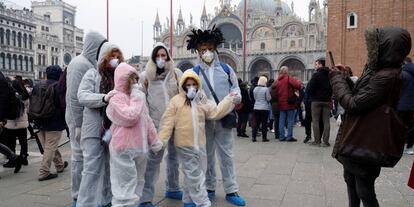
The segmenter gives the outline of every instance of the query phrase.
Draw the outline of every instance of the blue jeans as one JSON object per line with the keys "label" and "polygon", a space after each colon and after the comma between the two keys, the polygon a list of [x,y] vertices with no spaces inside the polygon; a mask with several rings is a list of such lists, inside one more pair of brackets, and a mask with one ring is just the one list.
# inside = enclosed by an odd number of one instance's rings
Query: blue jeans
{"label": "blue jeans", "polygon": [[[293,110],[281,111],[280,110],[279,125],[279,139],[281,140],[285,140],[283,139],[287,138],[287,140],[291,140],[293,136],[293,128],[295,112],[295,109],[291,109]],[[288,133],[286,138],[285,134],[285,129],[286,117],[287,119],[287,125]]]}

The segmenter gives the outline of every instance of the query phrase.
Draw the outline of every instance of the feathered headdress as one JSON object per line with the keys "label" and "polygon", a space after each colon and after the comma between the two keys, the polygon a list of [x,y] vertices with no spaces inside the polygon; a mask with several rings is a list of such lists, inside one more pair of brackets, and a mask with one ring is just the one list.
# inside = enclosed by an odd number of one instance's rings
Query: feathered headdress
{"label": "feathered headdress", "polygon": [[200,29],[196,30],[197,29],[193,29],[191,34],[187,35],[190,39],[187,40],[188,45],[187,46],[187,50],[197,49],[197,46],[202,43],[207,43],[207,42],[215,44],[217,46],[220,44],[225,42],[225,40],[222,33],[220,29],[216,28],[215,24],[211,30],[204,30],[204,31]]}

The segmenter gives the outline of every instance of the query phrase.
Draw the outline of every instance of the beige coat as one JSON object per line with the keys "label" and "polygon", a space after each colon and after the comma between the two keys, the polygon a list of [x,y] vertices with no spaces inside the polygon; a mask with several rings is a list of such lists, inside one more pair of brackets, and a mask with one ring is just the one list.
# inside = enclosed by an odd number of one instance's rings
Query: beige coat
{"label": "beige coat", "polygon": [[5,128],[10,129],[22,129],[27,128],[29,124],[28,119],[29,100],[29,99],[28,99],[24,101],[24,112],[22,116],[14,120],[7,120],[7,125],[6,123]]}
{"label": "beige coat", "polygon": [[228,95],[217,106],[215,102],[208,99],[202,90],[199,90],[195,99],[191,103],[192,106],[186,104],[187,97],[185,92],[181,87],[189,77],[195,79],[199,86],[201,86],[201,81],[197,74],[191,70],[187,70],[183,75],[180,81],[180,92],[170,100],[168,107],[162,117],[159,134],[160,140],[165,143],[172,135],[174,131],[174,142],[177,147],[197,147],[205,145],[206,141],[205,130],[205,120],[219,120],[228,114],[234,107],[232,100]]}

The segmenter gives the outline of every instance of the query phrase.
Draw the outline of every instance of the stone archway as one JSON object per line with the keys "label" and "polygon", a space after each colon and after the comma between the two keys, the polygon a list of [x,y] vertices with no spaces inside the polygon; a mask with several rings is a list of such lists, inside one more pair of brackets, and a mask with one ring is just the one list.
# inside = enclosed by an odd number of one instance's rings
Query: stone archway
{"label": "stone archway", "polygon": [[289,75],[290,75],[302,81],[304,80],[305,65],[299,60],[295,58],[288,58],[282,62],[281,66],[287,66],[289,69]]}
{"label": "stone archway", "polygon": [[272,70],[272,66],[270,62],[266,59],[265,58],[261,58],[254,61],[250,68],[250,77],[251,79],[257,76],[259,76],[264,75],[268,77],[272,77],[272,73],[271,75]]}
{"label": "stone archway", "polygon": [[219,54],[219,60],[224,63],[228,64],[233,69],[236,74],[237,74],[238,68],[236,62],[231,56],[224,54]]}
{"label": "stone archway", "polygon": [[191,62],[187,61],[183,61],[181,62],[177,65],[177,69],[178,68],[183,72],[184,72],[188,69],[190,69],[194,67],[194,66]]}

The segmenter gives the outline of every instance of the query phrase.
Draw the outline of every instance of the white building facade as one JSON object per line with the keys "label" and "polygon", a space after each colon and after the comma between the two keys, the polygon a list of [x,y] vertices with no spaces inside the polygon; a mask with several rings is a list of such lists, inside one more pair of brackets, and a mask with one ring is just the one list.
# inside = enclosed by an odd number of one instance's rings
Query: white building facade
{"label": "white building facade", "polygon": [[34,39],[36,27],[32,13],[28,10],[15,10],[6,8],[4,4],[0,4],[0,68],[3,74],[8,77],[21,76],[25,78],[34,78]]}
{"label": "white building facade", "polygon": [[75,25],[76,7],[68,4],[61,0],[47,0],[43,1],[32,1],[32,11],[35,15],[35,20],[37,28],[36,31],[35,45],[36,73],[36,79],[45,79],[45,70],[48,65],[59,65],[63,68],[67,66],[73,58],[81,53],[83,45],[83,30],[76,27]]}
{"label": "white building facade", "polygon": [[[243,28],[244,0],[240,1],[238,6],[230,6],[230,1],[222,0],[221,5],[217,8],[214,16],[208,15],[204,6],[200,22],[201,29],[211,28],[215,26],[221,29],[226,40],[218,49],[220,60],[230,65],[236,72],[239,77],[248,80],[259,75],[266,75],[273,78],[277,75],[281,66],[285,65],[290,68],[290,74],[303,81],[309,80],[314,70],[314,61],[321,58],[325,58],[326,51],[327,17],[326,3],[322,6],[315,0],[311,0],[308,7],[309,17],[307,21],[300,19],[294,12],[294,5],[288,5],[281,0],[247,0],[246,49],[246,64],[243,60]],[[187,27],[180,12],[174,28],[173,55],[178,68],[184,70],[193,67],[197,64],[197,57],[194,51],[187,51],[186,46],[187,36],[195,26],[191,22]],[[169,46],[169,26],[161,26],[158,14],[154,25],[154,42],[162,42]]]}

